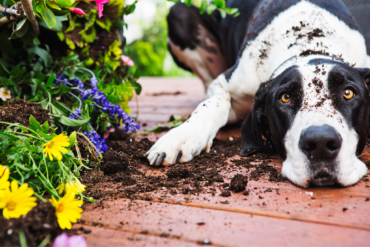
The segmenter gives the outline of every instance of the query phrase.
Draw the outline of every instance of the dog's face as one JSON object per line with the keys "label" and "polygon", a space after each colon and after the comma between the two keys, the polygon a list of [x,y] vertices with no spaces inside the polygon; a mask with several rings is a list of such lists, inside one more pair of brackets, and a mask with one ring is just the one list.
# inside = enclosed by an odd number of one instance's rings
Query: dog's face
{"label": "dog's face", "polygon": [[293,66],[287,69],[278,76],[269,82],[263,83],[256,94],[253,110],[243,124],[241,132],[243,145],[241,155],[246,156],[254,153],[275,150],[284,158],[282,173],[294,183],[305,188],[311,184],[320,185],[329,185],[338,183],[346,187],[355,183],[368,172],[365,164],[356,157],[364,150],[369,130],[368,126],[370,98],[367,83],[370,77],[370,69],[356,69],[341,63],[329,60],[321,59],[319,60],[311,60],[307,63]]}

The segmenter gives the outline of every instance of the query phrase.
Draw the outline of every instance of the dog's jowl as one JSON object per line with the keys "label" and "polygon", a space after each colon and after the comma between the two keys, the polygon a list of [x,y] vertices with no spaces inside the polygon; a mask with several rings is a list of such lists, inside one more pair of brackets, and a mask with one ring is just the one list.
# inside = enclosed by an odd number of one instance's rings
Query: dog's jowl
{"label": "dog's jowl", "polygon": [[[178,65],[195,73],[202,79],[207,90],[207,99],[198,106],[188,121],[164,135],[147,153],[151,165],[170,165],[180,162],[187,162],[204,150],[209,151],[218,129],[228,123],[243,121],[241,132],[243,145],[241,155],[246,156],[259,152],[276,152],[284,159],[282,173],[294,183],[301,186],[338,184],[347,186],[355,183],[368,172],[366,166],[358,157],[364,149],[369,130],[369,110],[370,100],[368,86],[370,75],[370,59],[367,55],[365,41],[357,24],[344,4],[339,0],[280,0],[242,1],[232,0],[227,2],[228,7],[238,8],[241,14],[238,18],[229,17],[222,19],[216,14],[209,16],[199,15],[197,8],[187,8],[181,3],[174,5],[168,17],[169,27],[169,48]],[[253,108],[250,107],[254,96]]]}

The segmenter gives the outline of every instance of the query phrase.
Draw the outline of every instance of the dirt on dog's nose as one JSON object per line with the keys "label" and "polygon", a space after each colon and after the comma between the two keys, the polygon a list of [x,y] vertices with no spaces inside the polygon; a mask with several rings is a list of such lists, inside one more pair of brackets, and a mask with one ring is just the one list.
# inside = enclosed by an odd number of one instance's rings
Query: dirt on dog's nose
{"label": "dirt on dog's nose", "polygon": [[321,126],[312,126],[307,128],[302,131],[300,139],[299,146],[302,151],[307,157],[310,161],[327,162],[333,161],[337,156],[341,147],[342,141],[341,135],[332,127],[328,125],[323,125]]}

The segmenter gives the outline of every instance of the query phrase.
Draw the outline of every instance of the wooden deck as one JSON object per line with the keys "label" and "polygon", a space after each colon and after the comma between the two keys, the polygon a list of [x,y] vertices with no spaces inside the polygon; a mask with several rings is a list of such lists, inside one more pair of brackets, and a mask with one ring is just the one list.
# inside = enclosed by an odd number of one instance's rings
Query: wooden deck
{"label": "wooden deck", "polygon": [[[247,197],[240,193],[233,193],[231,197],[220,197],[218,192],[215,196],[208,194],[197,196],[167,194],[166,190],[152,193],[152,201],[148,201],[121,199],[104,201],[104,208],[100,207],[83,213],[82,221],[73,228],[82,227],[86,230],[91,230],[91,234],[84,234],[90,246],[197,246],[201,245],[222,246],[370,246],[370,183],[368,178],[362,179],[357,185],[346,188],[299,188],[288,182],[270,183],[267,178],[257,181],[249,181],[246,189],[250,192]],[[139,121],[146,124],[145,129],[153,128],[159,123],[166,123],[172,114],[189,115],[205,95],[201,82],[197,79],[142,78],[143,92],[138,98],[139,110]],[[219,133],[218,138],[226,138],[230,136],[239,136],[239,128],[226,128]],[[224,171],[225,182],[229,182],[234,174],[243,172],[244,166]],[[276,159],[273,165],[276,169],[281,170],[281,159]],[[137,110],[136,103],[134,99],[130,104],[135,116]],[[150,134],[148,139],[155,140],[162,134]],[[158,170],[147,167],[152,174],[159,174]]]}

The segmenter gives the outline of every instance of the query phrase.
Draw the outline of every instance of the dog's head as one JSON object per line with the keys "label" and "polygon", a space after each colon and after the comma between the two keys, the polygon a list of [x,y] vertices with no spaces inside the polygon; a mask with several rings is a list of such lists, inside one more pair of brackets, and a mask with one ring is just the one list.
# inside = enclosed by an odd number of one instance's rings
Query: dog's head
{"label": "dog's head", "polygon": [[356,183],[368,172],[365,164],[357,158],[364,149],[369,131],[369,110],[370,100],[368,86],[370,75],[370,69],[356,69],[342,63],[324,59],[313,59],[303,64],[291,66],[270,81],[262,84],[256,94],[253,109],[243,124],[241,129],[242,139],[242,156],[247,156],[255,153],[276,150],[284,160],[282,171],[283,175],[299,186],[306,187],[311,184],[320,185],[329,185],[337,183],[346,186]]}

